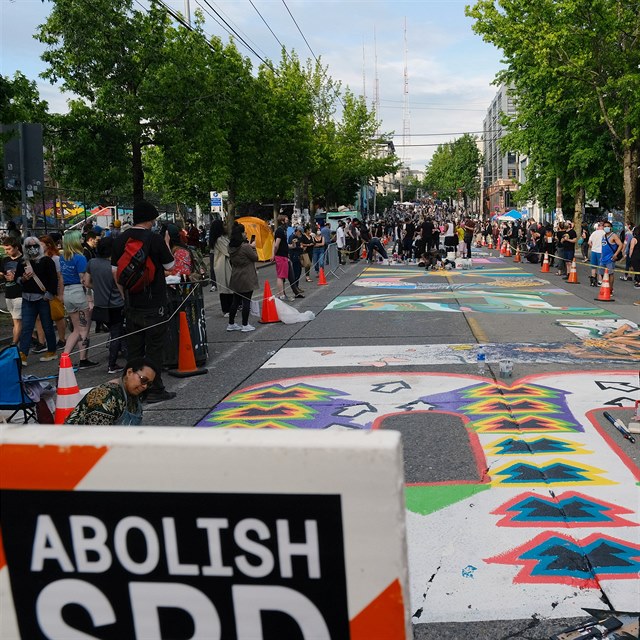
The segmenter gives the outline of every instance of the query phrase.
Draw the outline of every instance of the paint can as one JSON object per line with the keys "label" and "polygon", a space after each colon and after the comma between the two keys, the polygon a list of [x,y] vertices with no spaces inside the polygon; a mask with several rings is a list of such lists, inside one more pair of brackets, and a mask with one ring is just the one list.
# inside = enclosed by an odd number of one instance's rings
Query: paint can
{"label": "paint can", "polygon": [[513,360],[508,359],[500,361],[499,366],[499,374],[501,378],[508,378],[512,377],[513,367]]}

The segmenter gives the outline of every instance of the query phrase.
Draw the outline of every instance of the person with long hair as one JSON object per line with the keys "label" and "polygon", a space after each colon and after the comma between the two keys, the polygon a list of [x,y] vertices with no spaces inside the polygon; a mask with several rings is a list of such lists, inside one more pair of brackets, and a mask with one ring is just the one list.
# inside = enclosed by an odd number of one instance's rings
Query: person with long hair
{"label": "person with long hair", "polygon": [[60,259],[61,272],[63,280],[63,302],[72,324],[73,329],[66,342],[64,351],[69,354],[80,343],[80,360],[77,368],[82,369],[98,366],[97,362],[89,360],[88,355],[91,314],[90,304],[85,291],[85,276],[87,269],[87,261],[83,251],[81,231],[67,231],[63,237],[63,253]]}
{"label": "person with long hair", "polygon": [[[58,276],[58,292],[57,297],[62,299],[63,293],[63,281],[60,266],[60,253],[57,244],[51,236],[47,235],[43,235],[39,239],[44,251],[44,255],[50,257],[54,262]],[[62,318],[55,321],[58,336],[57,349],[64,349],[66,337],[66,326],[65,319]]]}
{"label": "person with long hair", "polygon": [[218,290],[221,308],[224,317],[228,316],[233,298],[233,292],[230,287],[230,282],[232,271],[229,252],[229,237],[225,226],[222,220],[213,220],[211,224],[209,235],[209,245],[211,252],[211,272],[212,284],[211,291]]}
{"label": "person with long hair", "polygon": [[[252,295],[254,290],[258,289],[258,278],[255,264],[258,260],[257,251],[255,245],[255,240],[249,243],[246,237],[244,224],[236,224],[232,230],[229,242],[230,256],[232,271],[230,282],[230,286],[234,293],[229,315],[229,322],[226,331],[239,331],[248,332],[256,329],[248,323]],[[241,306],[242,312],[242,327],[234,322],[237,311]]]}

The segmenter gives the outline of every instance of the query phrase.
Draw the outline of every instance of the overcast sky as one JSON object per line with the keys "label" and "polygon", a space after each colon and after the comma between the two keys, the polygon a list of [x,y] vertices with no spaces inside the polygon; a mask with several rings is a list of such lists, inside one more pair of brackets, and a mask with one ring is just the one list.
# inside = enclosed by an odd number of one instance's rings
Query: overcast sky
{"label": "overcast sky", "polygon": [[[264,21],[288,50],[295,50],[301,59],[317,57],[328,67],[330,76],[358,94],[363,93],[363,73],[367,100],[370,105],[374,97],[375,63],[374,31],[377,44],[377,62],[382,130],[395,133],[396,152],[414,169],[424,169],[438,143],[453,141],[461,132],[480,132],[485,112],[498,88],[491,84],[500,66],[500,53],[472,32],[471,21],[464,16],[465,1],[451,0],[378,1],[356,0],[262,0],[246,0],[224,1],[188,0],[192,12],[201,7],[206,19],[205,30],[208,35],[217,35],[227,42],[229,35],[211,16],[217,13],[245,39],[261,57],[279,61],[280,46]],[[47,0],[1,0],[0,73],[11,76],[17,69],[39,83],[41,96],[48,101],[52,112],[65,111],[65,98],[58,89],[37,78],[45,66],[39,58],[44,48],[32,37],[35,30],[46,18],[53,5]],[[405,17],[406,25],[410,146],[403,148],[403,98],[405,53],[404,34]],[[237,40],[238,49],[257,66],[261,62]],[[167,4],[184,14],[185,0],[167,0]],[[148,0],[139,0],[145,7]]]}

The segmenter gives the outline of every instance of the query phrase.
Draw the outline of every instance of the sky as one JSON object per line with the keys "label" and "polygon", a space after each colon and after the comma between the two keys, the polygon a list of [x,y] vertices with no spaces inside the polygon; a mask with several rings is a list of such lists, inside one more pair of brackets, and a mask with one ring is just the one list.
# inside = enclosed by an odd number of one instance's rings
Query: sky
{"label": "sky", "polygon": [[[304,60],[315,57],[328,67],[328,74],[358,95],[365,93],[368,105],[373,105],[376,71],[379,85],[381,131],[392,134],[398,156],[413,169],[424,170],[438,144],[451,142],[465,132],[480,132],[485,114],[498,88],[491,84],[500,66],[500,52],[473,33],[471,20],[464,15],[466,0],[376,0],[254,0],[166,0],[166,4],[184,14],[187,1],[192,13],[202,9],[205,19],[204,31],[210,36],[217,35],[227,43],[230,35],[212,16],[221,21],[216,12],[263,58],[277,62],[280,58],[280,42]],[[38,83],[41,97],[49,102],[50,112],[65,112],[67,97],[59,88],[38,77],[45,67],[40,57],[45,47],[32,37],[38,26],[45,21],[53,6],[49,0],[0,0],[0,74],[11,77],[18,70]],[[404,136],[405,23],[406,27],[406,62],[408,82],[408,138]],[[261,61],[236,39],[236,46],[257,67]],[[148,6],[148,0],[134,0],[134,7]]]}

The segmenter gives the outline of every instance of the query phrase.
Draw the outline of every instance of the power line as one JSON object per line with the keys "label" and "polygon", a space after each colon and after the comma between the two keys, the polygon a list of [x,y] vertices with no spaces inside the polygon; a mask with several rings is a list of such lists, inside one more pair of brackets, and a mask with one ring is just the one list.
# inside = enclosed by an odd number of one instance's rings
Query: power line
{"label": "power line", "polygon": [[317,63],[320,64],[319,60],[313,51],[298,24],[288,7],[285,1],[286,0],[282,0],[282,2],[299,32],[310,51]]}
{"label": "power line", "polygon": [[265,19],[255,5],[253,1],[254,0],[249,0],[249,1],[251,5],[262,20],[276,40],[280,46],[280,47],[286,51],[286,49],[282,43],[271,28],[267,21]]}

